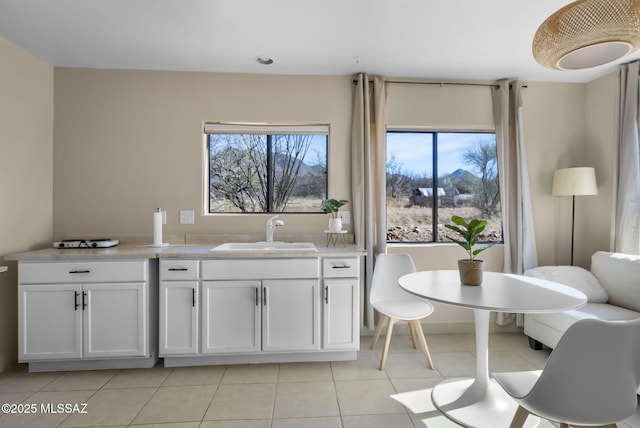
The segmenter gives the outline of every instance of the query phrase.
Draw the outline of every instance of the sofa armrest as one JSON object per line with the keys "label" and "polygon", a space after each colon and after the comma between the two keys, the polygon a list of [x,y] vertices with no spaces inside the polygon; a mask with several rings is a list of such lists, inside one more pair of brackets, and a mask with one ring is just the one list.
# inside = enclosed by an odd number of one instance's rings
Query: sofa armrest
{"label": "sofa armrest", "polygon": [[618,306],[640,312],[640,256],[606,252],[596,252],[592,256],[591,272],[597,277],[609,296],[609,303]]}

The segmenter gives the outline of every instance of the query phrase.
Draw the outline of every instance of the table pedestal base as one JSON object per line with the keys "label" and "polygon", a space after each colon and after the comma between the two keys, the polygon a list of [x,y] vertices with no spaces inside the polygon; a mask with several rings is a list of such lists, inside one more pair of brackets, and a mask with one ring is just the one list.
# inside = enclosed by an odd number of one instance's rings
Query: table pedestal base
{"label": "table pedestal base", "polygon": [[[435,386],[432,393],[432,399],[437,408],[450,419],[466,427],[481,428],[504,428],[509,427],[518,405],[494,380],[489,380],[486,389],[482,386],[474,383],[474,379],[468,378],[454,378],[442,382]],[[539,423],[539,418],[531,415],[527,419],[524,428],[530,428],[537,427]]]}

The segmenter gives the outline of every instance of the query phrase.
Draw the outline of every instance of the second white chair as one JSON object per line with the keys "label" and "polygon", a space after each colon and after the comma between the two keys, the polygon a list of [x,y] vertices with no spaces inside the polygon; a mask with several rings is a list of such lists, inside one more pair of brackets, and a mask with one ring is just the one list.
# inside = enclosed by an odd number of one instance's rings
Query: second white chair
{"label": "second white chair", "polygon": [[397,280],[402,276],[416,271],[413,261],[408,254],[379,254],[376,258],[371,288],[370,303],[380,315],[371,346],[374,349],[380,335],[385,320],[389,319],[379,370],[384,370],[394,324],[400,321],[407,321],[412,342],[415,349],[417,339],[425,356],[427,364],[430,368],[434,368],[420,321],[433,312],[433,307],[427,300],[411,294],[400,287]]}
{"label": "second white chair", "polygon": [[530,413],[560,423],[561,428],[592,426],[615,428],[616,423],[628,418],[636,411],[637,401],[636,391],[640,384],[640,319],[628,321],[608,321],[593,319],[583,319],[569,327],[551,354],[543,370],[531,372],[494,373],[495,379],[519,405],[510,427],[521,428]]}

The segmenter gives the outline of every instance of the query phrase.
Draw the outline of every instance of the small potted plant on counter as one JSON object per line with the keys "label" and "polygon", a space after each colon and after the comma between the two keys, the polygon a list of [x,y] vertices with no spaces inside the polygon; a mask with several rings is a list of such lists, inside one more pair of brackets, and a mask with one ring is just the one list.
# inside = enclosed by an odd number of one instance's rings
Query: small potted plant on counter
{"label": "small potted plant on counter", "polygon": [[465,285],[481,285],[483,274],[483,260],[479,260],[475,258],[479,253],[496,244],[496,242],[491,242],[486,244],[479,248],[474,249],[478,237],[483,231],[487,224],[487,220],[473,219],[467,223],[462,217],[454,215],[450,220],[455,224],[446,224],[445,227],[457,233],[462,239],[451,238],[453,242],[457,243],[467,251],[469,258],[458,260],[458,265],[461,283]]}
{"label": "small potted plant on counter", "polygon": [[329,231],[336,233],[342,231],[342,219],[338,215],[339,208],[348,203],[349,202],[346,200],[326,199],[321,202],[322,209],[325,213],[330,215],[329,224]]}

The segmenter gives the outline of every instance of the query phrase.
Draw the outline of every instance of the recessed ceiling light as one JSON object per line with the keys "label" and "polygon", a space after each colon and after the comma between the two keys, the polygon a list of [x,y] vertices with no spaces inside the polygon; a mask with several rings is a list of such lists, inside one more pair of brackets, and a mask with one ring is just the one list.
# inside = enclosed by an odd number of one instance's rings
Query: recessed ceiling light
{"label": "recessed ceiling light", "polygon": [[262,65],[270,65],[274,63],[274,61],[272,58],[264,56],[259,56],[255,58],[255,60],[256,62]]}

